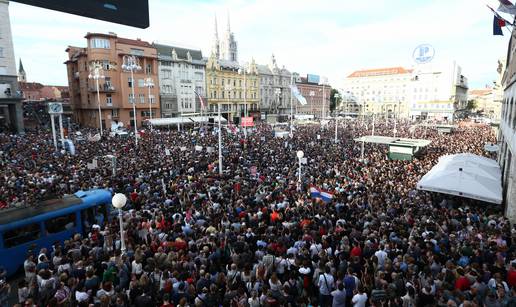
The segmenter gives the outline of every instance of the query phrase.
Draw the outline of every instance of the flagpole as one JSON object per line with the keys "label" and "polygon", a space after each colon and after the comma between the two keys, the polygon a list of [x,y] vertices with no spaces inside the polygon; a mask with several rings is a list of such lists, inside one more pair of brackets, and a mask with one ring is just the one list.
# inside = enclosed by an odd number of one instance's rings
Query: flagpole
{"label": "flagpole", "polygon": [[[290,115],[291,113],[290,120],[290,136],[292,139],[293,135],[293,99],[292,94],[293,96],[292,89],[292,88],[290,90]],[[291,87],[292,87],[293,83],[293,75],[291,72]]]}

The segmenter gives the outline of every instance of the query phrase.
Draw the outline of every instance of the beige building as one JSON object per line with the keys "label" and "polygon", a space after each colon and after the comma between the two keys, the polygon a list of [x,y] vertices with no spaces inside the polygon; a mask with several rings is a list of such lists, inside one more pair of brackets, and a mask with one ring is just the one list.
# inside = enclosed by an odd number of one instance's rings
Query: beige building
{"label": "beige building", "polygon": [[[74,113],[75,120],[82,125],[92,127],[99,127],[99,115],[97,97],[96,82],[89,77],[95,64],[101,64],[103,78],[99,80],[100,103],[103,128],[109,128],[114,123],[122,122],[125,127],[134,125],[133,103],[135,103],[137,126],[142,126],[142,121],[150,117],[150,108],[152,112],[152,119],[160,115],[158,68],[156,49],[149,43],[145,41],[122,38],[113,33],[106,34],[98,33],[88,33],[85,37],[87,41],[87,48],[69,46],[66,50],[70,59],[65,63],[67,66],[70,95],[70,99]],[[131,78],[131,73],[122,69],[124,56],[135,56],[139,62],[140,70],[134,72],[134,79]],[[153,79],[154,87],[149,90],[145,85],[147,78]],[[134,87],[134,96],[131,94]]]}
{"label": "beige building", "polygon": [[475,111],[482,113],[486,117],[491,119],[495,121],[499,121],[501,112],[501,101],[496,100],[496,90],[492,88],[485,88],[481,89],[471,89],[468,94],[469,101],[474,101],[476,104]]}
{"label": "beige building", "polygon": [[375,114],[378,116],[392,118],[395,114],[399,117],[404,118],[408,117],[409,88],[412,75],[412,70],[406,69],[402,67],[379,68],[378,69],[360,70],[356,71],[351,74],[344,80],[343,89],[347,95],[352,96],[358,105],[360,114]]}

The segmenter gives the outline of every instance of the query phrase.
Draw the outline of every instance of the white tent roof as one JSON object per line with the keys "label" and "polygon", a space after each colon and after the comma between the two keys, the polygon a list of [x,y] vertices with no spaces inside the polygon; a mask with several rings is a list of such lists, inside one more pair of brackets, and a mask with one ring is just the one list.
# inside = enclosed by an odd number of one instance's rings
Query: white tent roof
{"label": "white tent roof", "polygon": [[502,204],[502,196],[501,173],[498,163],[494,160],[472,154],[458,154],[454,155],[440,156],[438,164],[433,167],[417,184],[417,189],[454,195],[498,204]]}
{"label": "white tent roof", "polygon": [[[197,116],[193,117],[187,116],[189,117],[185,116],[184,117],[162,118],[147,120],[153,126],[163,126],[180,124],[187,123],[185,124],[191,123],[209,122],[209,118],[213,118],[217,124],[218,120],[219,120],[217,116]],[[221,117],[221,122],[226,122],[227,120],[225,118]]]}

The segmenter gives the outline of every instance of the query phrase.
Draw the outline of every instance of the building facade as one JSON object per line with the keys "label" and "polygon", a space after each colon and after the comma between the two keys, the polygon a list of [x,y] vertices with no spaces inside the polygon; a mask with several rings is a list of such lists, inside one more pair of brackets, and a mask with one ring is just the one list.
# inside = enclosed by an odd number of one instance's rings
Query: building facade
{"label": "building facade", "polygon": [[384,68],[355,71],[344,80],[344,89],[356,102],[359,110],[359,114],[374,114],[377,116],[391,118],[395,116],[405,119],[408,115],[408,101],[409,85],[411,78],[412,71],[401,67]]}
{"label": "building facade", "polygon": [[498,154],[498,159],[502,173],[502,187],[505,212],[505,216],[510,219],[511,223],[516,223],[516,130],[516,39],[513,37],[516,33],[516,29],[514,29],[508,45],[508,49],[505,69],[498,66],[498,73],[504,72],[501,82],[504,92],[502,103],[502,108],[500,126],[500,130],[498,136],[500,147]]}
{"label": "building facade", "polygon": [[[284,66],[280,68],[277,63],[273,54],[268,65],[257,65],[260,81],[260,103],[259,105],[261,114],[290,114],[290,107],[291,91],[290,86],[293,82],[292,77],[292,73],[285,68]],[[293,101],[293,106],[297,101]]]}
{"label": "building facade", "polygon": [[17,76],[13,44],[11,30],[9,12],[9,1],[5,0],[0,0],[0,129],[20,133],[24,132],[23,120],[22,99],[18,89]]}
{"label": "building facade", "polygon": [[409,86],[410,116],[413,119],[431,119],[449,121],[453,120],[455,111],[466,109],[468,98],[468,83],[467,79],[462,73],[461,67],[454,61],[453,62],[431,63],[416,66],[412,71],[412,77]]}
{"label": "building facade", "polygon": [[362,112],[366,114],[376,113],[383,117],[390,118],[395,115],[402,118],[423,119],[452,120],[455,111],[466,108],[468,86],[466,77],[462,75],[461,67],[454,62],[442,64],[423,64],[410,69],[399,67],[395,67],[355,71],[344,80],[344,89],[356,98]]}
{"label": "building facade", "polygon": [[331,86],[327,85],[322,85],[318,83],[308,81],[308,77],[298,77],[294,77],[296,85],[302,96],[306,97],[307,104],[302,106],[299,102],[295,104],[295,114],[306,115],[313,115],[317,118],[323,118],[323,103],[324,105],[324,114],[330,114],[330,102]]}
{"label": "building facade", "polygon": [[[259,92],[260,82],[257,65],[253,59],[249,65],[241,65],[237,62],[238,57],[237,44],[235,40],[234,35],[231,31],[228,17],[228,25],[226,33],[222,42],[219,41],[217,28],[215,28],[214,42],[212,51],[206,63],[206,97],[208,97],[209,107],[209,112],[216,113],[220,104],[222,114],[230,120],[236,120],[245,115],[245,110],[250,114],[257,114],[260,99]],[[215,27],[217,27],[217,23],[215,18]]]}
{"label": "building facade", "polygon": [[469,90],[468,95],[468,99],[475,102],[475,110],[484,116],[496,122],[499,122],[501,113],[501,101],[497,100],[496,89],[492,88],[483,88],[481,89],[473,89]]}
{"label": "building facade", "polygon": [[[146,41],[122,38],[113,33],[106,34],[98,33],[88,33],[85,37],[87,41],[87,48],[69,46],[66,50],[69,60],[65,62],[67,66],[70,98],[76,122],[82,125],[92,127],[99,127],[96,81],[88,77],[92,72],[94,65],[101,65],[103,78],[99,80],[100,101],[102,121],[104,128],[121,123],[127,127],[134,127],[133,103],[135,103],[137,126],[141,126],[143,121],[149,118],[152,110],[152,119],[160,116],[159,94],[158,63],[156,48]],[[141,69],[134,72],[134,80],[131,76],[131,72],[122,69],[125,56],[135,56]],[[148,78],[152,79],[155,86],[149,89],[145,85]],[[134,87],[134,96],[131,94]]]}
{"label": "building facade", "polygon": [[205,75],[206,61],[203,59],[201,50],[188,49],[179,47],[157,44],[153,44],[157,51],[158,57],[158,63],[160,91],[161,117],[176,117],[186,113],[197,113],[201,112],[201,106],[200,95],[206,102],[205,89],[206,80]]}

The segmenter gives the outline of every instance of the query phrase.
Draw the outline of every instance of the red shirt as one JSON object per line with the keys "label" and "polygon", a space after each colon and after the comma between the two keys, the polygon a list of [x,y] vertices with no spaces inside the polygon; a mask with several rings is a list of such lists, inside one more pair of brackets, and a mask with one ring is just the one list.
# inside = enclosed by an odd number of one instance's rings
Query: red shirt
{"label": "red shirt", "polygon": [[464,276],[461,276],[456,280],[455,285],[455,289],[457,289],[461,291],[465,291],[469,289],[470,288],[470,284],[468,279]]}
{"label": "red shirt", "polygon": [[350,252],[350,256],[355,257],[361,257],[362,250],[361,250],[360,246],[355,246],[355,248],[354,246]]}
{"label": "red shirt", "polygon": [[511,287],[516,287],[516,270],[511,270],[508,272],[507,281],[508,285]]}

